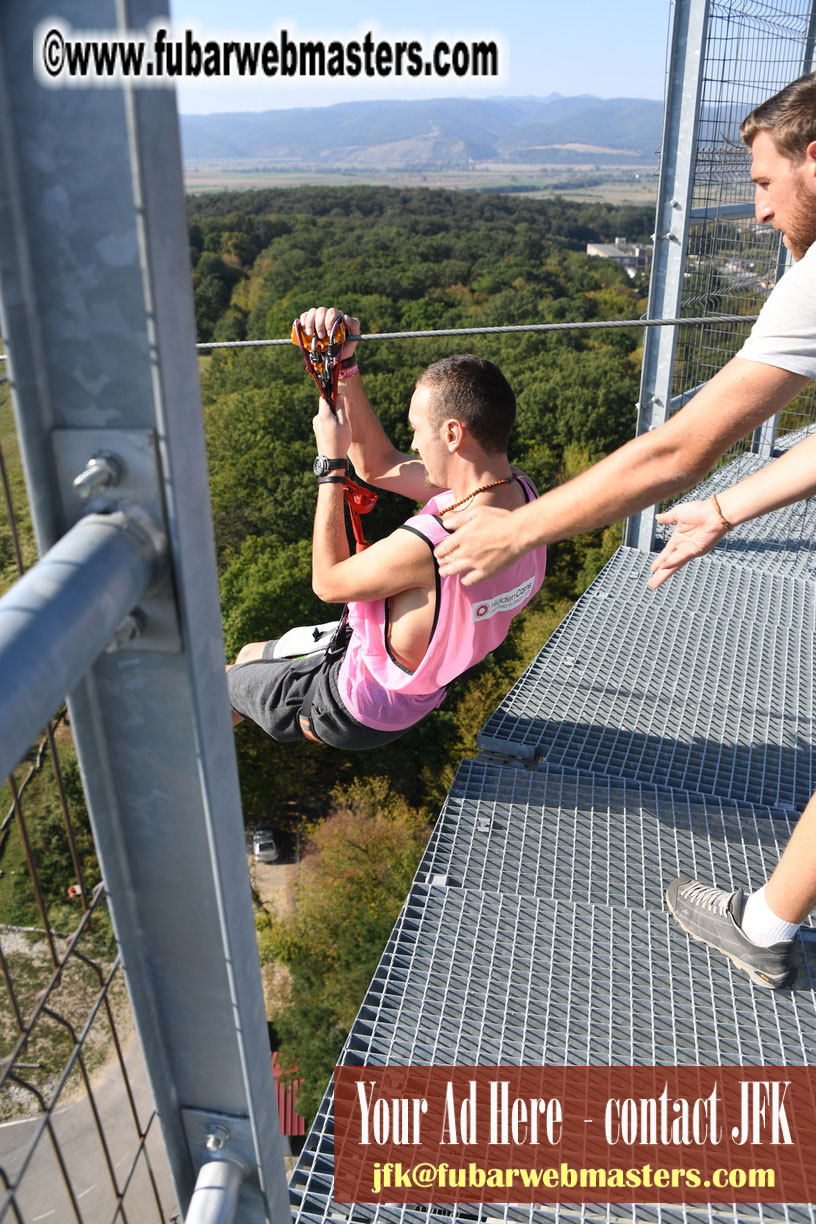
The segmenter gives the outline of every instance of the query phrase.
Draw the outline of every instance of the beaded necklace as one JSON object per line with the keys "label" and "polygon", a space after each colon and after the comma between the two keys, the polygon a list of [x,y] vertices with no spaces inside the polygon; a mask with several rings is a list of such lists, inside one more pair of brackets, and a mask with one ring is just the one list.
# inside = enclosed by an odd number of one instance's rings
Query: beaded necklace
{"label": "beaded necklace", "polygon": [[468,503],[476,496],[480,493],[502,485],[511,483],[513,479],[513,475],[512,477],[500,479],[476,489],[471,494],[450,506],[443,511],[444,514],[452,513]]}

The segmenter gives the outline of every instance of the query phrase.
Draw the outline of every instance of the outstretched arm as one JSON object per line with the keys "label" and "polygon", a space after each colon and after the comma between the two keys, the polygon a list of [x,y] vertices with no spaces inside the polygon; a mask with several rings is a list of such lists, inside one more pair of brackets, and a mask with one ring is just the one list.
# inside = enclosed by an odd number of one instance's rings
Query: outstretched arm
{"label": "outstretched arm", "polygon": [[[816,435],[812,435],[771,464],[716,496],[722,516],[731,527],[744,522],[816,494]],[[678,504],[669,511],[656,517],[664,524],[675,524],[675,528],[661,553],[652,566],[652,576],[647,585],[656,589],[691,559],[708,553],[729,530],[717,511],[713,499]]]}
{"label": "outstretched arm", "polygon": [[779,368],[735,357],[686,405],[662,426],[634,439],[579,476],[515,511],[481,508],[460,516],[456,532],[435,549],[441,575],[464,573],[463,584],[470,585],[505,568],[533,547],[549,544],[610,523],[693,486],[730,445],[784,406],[809,380]]}
{"label": "outstretched arm", "polygon": [[[387,489],[423,503],[439,491],[427,485],[425,467],[416,457],[399,451],[387,436],[367,397],[360,372],[340,378],[338,396],[343,402],[352,433],[349,456],[357,474],[368,483],[380,488]],[[343,313],[336,308],[318,307],[304,312],[299,318],[307,337],[316,333],[321,338],[328,336],[335,319]],[[349,336],[360,335],[359,319],[348,315],[343,316]],[[344,344],[341,355],[344,360],[355,354],[357,344],[352,338]]]}

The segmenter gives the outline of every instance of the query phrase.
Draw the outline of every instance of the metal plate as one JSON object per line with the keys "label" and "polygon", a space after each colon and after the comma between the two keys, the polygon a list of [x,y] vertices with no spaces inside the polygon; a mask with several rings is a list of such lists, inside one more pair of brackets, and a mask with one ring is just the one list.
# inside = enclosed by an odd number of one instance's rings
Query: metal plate
{"label": "metal plate", "polygon": [[[57,429],[51,435],[66,530],[87,513],[108,511],[134,503],[146,511],[166,535],[168,530],[162,488],[162,479],[154,432],[149,430]],[[182,647],[178,613],[169,562],[163,577],[141,600],[138,607],[144,621],[142,633],[118,647],[122,650],[180,652]],[[91,457],[100,452],[109,452],[122,462],[123,474],[118,484],[98,491],[88,500],[84,500],[73,487],[74,478],[84,470]]]}

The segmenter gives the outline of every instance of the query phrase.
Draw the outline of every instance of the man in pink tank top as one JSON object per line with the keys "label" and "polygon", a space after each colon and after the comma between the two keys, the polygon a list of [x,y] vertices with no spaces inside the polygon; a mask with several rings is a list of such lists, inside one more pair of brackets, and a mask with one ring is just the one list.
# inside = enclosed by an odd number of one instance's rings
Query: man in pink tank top
{"label": "man in pink tank top", "polygon": [[[533,550],[495,578],[473,586],[440,575],[433,551],[449,532],[440,519],[486,505],[512,510],[535,498],[536,492],[524,474],[511,468],[506,450],[515,415],[515,396],[500,370],[489,361],[470,355],[451,356],[427,368],[418,378],[407,415],[413,431],[412,455],[399,452],[388,439],[366,396],[355,355],[359,320],[344,315],[347,331],[336,416],[322,399],[313,424],[319,454],[314,466],[318,487],[313,539],[313,589],[322,601],[347,605],[350,634],[344,651],[331,658],[273,659],[274,642],[252,643],[242,649],[227,678],[235,722],[247,716],[280,742],[308,737],[341,748],[372,748],[397,738],[443,702],[448,682],[481,660],[504,639],[513,618],[538,592],[545,574],[546,549]],[[350,459],[358,476],[373,486],[395,492],[424,507],[388,537],[350,556],[345,526],[343,485]],[[341,311],[314,307],[300,317],[305,334],[326,337]]]}

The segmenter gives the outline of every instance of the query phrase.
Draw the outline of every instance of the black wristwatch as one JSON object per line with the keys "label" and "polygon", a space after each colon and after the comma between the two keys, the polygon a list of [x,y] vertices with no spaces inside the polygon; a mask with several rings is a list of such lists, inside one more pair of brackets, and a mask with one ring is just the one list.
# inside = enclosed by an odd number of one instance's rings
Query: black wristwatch
{"label": "black wristwatch", "polygon": [[315,476],[320,477],[328,475],[331,471],[337,471],[341,469],[346,473],[349,471],[349,464],[347,459],[330,459],[323,455],[317,455],[313,464],[313,471]]}

